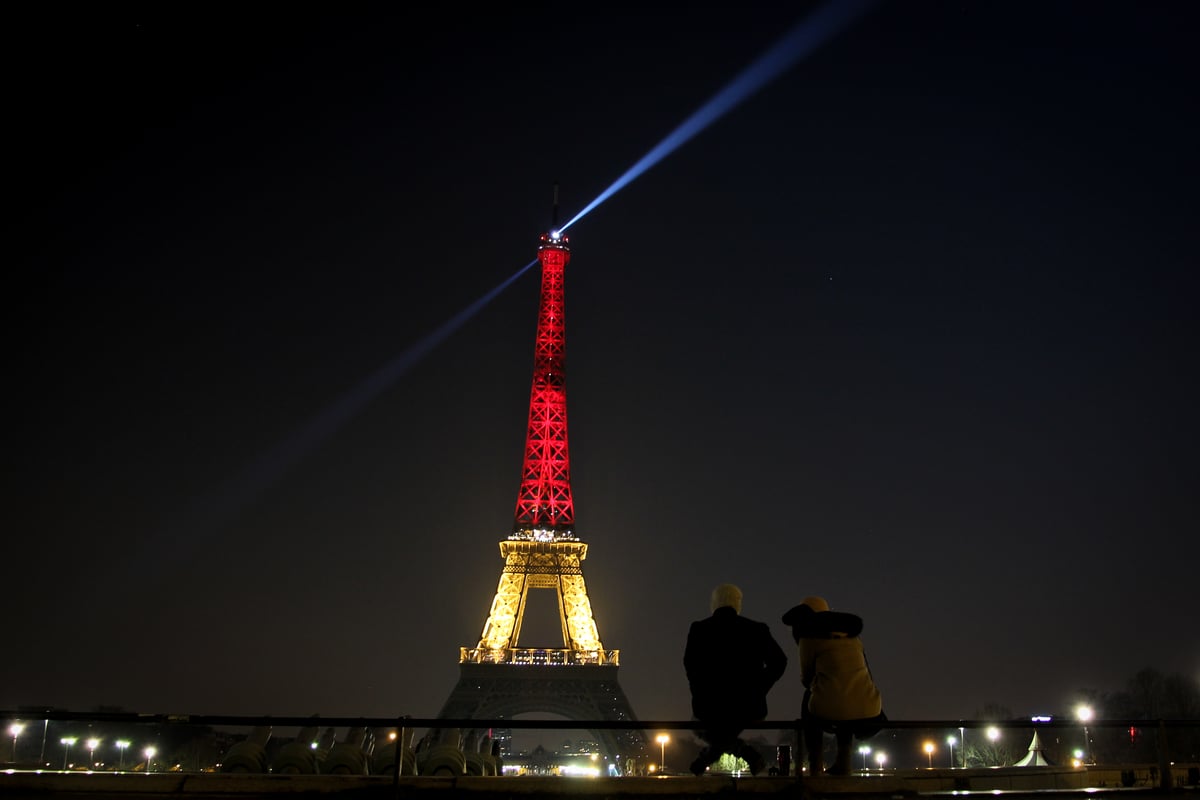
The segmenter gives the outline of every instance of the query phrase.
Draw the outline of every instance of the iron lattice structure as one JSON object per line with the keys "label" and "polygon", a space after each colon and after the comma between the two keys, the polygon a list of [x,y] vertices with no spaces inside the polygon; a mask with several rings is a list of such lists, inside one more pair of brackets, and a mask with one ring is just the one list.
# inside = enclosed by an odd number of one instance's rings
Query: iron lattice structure
{"label": "iron lattice structure", "polygon": [[565,238],[544,234],[538,256],[542,269],[541,296],[535,346],[535,356],[521,484],[518,493],[513,531],[514,536],[529,539],[571,539],[574,522],[574,508],[570,483],[567,420],[565,359],[564,275],[571,256]]}
{"label": "iron lattice structure", "polygon": [[[566,238],[554,232],[542,235],[538,254],[542,275],[533,375],[522,474],[512,532],[499,546],[504,565],[490,612],[478,644],[460,650],[460,679],[438,716],[447,719],[505,719],[523,713],[547,712],[578,720],[637,721],[618,681],[619,651],[604,649],[593,617],[582,568],[589,547],[576,536],[568,454],[565,355],[564,274],[571,255]],[[521,628],[531,589],[555,589],[562,635],[561,647],[519,647]],[[647,749],[644,730],[603,729],[591,732],[611,756],[637,757]]]}

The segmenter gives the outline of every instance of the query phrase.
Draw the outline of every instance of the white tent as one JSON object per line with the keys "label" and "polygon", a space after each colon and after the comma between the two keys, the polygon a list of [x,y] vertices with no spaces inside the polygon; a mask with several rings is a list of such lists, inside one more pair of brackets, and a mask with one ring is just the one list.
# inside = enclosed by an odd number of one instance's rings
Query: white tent
{"label": "white tent", "polygon": [[1027,753],[1022,759],[1014,764],[1014,766],[1051,766],[1050,762],[1047,761],[1043,754],[1043,750],[1038,733],[1035,731]]}

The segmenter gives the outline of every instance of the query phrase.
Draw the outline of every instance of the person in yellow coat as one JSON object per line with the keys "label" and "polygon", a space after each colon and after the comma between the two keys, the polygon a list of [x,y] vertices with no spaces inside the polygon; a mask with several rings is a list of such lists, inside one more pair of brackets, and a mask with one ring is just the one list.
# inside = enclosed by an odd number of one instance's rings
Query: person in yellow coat
{"label": "person in yellow coat", "polygon": [[782,622],[790,627],[799,650],[802,683],[805,688],[801,716],[810,775],[820,775],[823,770],[823,744],[825,732],[834,734],[837,748],[834,762],[829,771],[831,775],[848,775],[850,771],[853,738],[866,739],[876,734],[886,720],[883,710],[881,693],[870,670],[860,636],[863,626],[862,618],[851,613],[831,611],[825,599],[811,595],[783,615]]}

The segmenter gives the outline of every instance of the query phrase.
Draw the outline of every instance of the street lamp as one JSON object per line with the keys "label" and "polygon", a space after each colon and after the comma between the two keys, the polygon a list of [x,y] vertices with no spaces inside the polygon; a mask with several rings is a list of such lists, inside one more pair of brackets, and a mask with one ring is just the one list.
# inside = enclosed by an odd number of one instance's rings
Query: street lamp
{"label": "street lamp", "polygon": [[949,750],[949,764],[952,769],[955,767],[954,748],[957,743],[956,737],[950,736],[946,740]]}
{"label": "street lamp", "polygon": [[[996,743],[1000,737],[1000,731],[996,726],[992,726],[987,729],[986,734],[988,738],[992,743],[993,749],[993,756],[998,756],[996,749]],[[996,766],[999,766],[998,762]]]}
{"label": "street lamp", "polygon": [[1094,714],[1093,710],[1090,706],[1084,705],[1079,705],[1076,710],[1077,717],[1083,724],[1084,741],[1086,758],[1088,763],[1094,763],[1087,723],[1093,718]]}
{"label": "street lamp", "polygon": [[877,763],[880,770],[882,770],[887,759],[886,753],[882,751],[877,751],[875,757]]}
{"label": "street lamp", "polygon": [[86,744],[89,750],[89,769],[93,769],[95,765],[94,754],[95,750],[99,745],[101,740],[97,738],[91,738],[87,740]]}
{"label": "street lamp", "polygon": [[126,749],[131,743],[127,740],[117,740],[115,743],[120,752],[119,770],[124,771],[124,754]]}
{"label": "street lamp", "polygon": [[960,726],[959,728],[960,734],[959,738],[961,743],[960,747],[962,766],[965,770],[966,764],[966,754],[965,726]]}
{"label": "street lamp", "polygon": [[155,747],[151,746],[144,749],[144,754],[146,757],[146,775],[150,774],[151,771],[152,759],[156,754],[157,751]]}
{"label": "street lamp", "polygon": [[863,770],[868,771],[867,756],[871,751],[871,747],[866,745],[862,745],[858,748],[858,752],[862,755],[863,761]]}
{"label": "street lamp", "polygon": [[63,737],[59,742],[65,746],[63,764],[63,770],[66,770],[68,766],[69,753],[71,746],[77,742],[77,737]]}
{"label": "street lamp", "polygon": [[667,734],[663,733],[664,734],[658,734],[655,741],[660,744],[660,772],[665,771],[665,745],[669,742],[670,738]]}
{"label": "street lamp", "polygon": [[932,770],[932,755],[935,749],[935,745],[930,741],[926,741],[923,747],[924,751],[927,755],[928,761],[928,767]]}
{"label": "street lamp", "polygon": [[17,760],[17,740],[25,726],[21,723],[15,722],[9,727],[9,732],[13,739],[13,751],[12,760],[15,764]]}

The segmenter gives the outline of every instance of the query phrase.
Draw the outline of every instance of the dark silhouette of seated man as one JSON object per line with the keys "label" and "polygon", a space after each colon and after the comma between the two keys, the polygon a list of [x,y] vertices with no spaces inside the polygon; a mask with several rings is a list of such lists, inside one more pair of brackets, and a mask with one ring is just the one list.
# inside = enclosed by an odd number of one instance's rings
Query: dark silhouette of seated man
{"label": "dark silhouette of seated man", "polygon": [[755,776],[766,767],[761,753],[739,738],[747,723],[761,721],[767,717],[766,695],[786,670],[787,657],[765,623],[741,616],[742,591],[733,584],[721,584],[713,590],[710,604],[712,615],[691,624],[684,653],[684,665],[691,693],[693,716],[704,725],[698,732],[707,745],[690,767],[693,774],[701,775],[725,753],[744,759]]}
{"label": "dark silhouette of seated man", "polygon": [[824,598],[811,596],[787,611],[781,621],[790,626],[800,654],[802,683],[805,688],[801,717],[810,775],[820,775],[823,770],[823,734],[834,733],[836,742],[835,762],[829,771],[831,775],[848,775],[850,771],[852,738],[867,739],[876,734],[886,720],[880,694],[867,663],[860,635],[864,624],[860,616],[848,613],[831,611]]}

